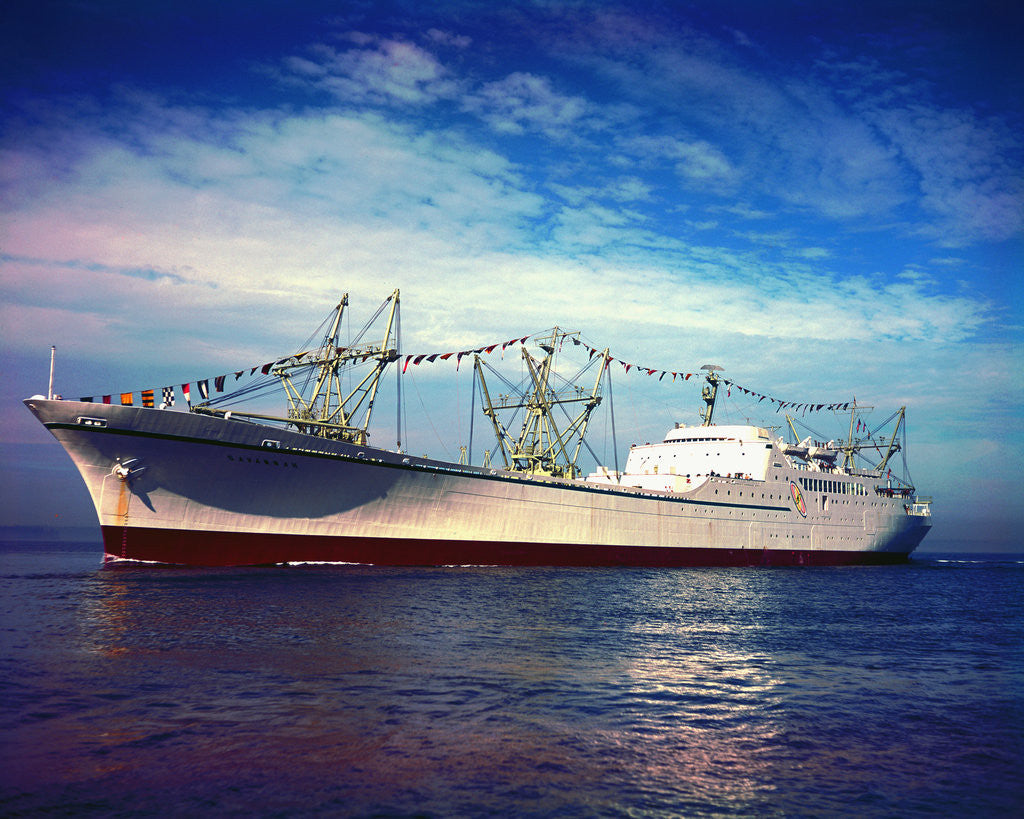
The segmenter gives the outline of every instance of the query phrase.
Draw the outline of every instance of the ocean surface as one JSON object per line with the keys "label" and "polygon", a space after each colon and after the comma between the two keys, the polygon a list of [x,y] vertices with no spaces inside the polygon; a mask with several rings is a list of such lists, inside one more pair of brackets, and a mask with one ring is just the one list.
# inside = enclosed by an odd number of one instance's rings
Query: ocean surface
{"label": "ocean surface", "polygon": [[202,570],[127,564],[102,565],[99,547],[11,543],[0,548],[0,815],[239,815],[252,816],[1024,816],[1024,555],[922,555],[902,567],[644,570],[630,569],[387,568],[327,566]]}

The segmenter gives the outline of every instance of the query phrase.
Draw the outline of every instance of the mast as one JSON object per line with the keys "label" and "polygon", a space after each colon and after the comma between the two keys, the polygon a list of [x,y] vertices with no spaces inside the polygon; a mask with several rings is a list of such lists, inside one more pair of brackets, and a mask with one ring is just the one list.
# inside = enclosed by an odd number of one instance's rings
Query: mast
{"label": "mast", "polygon": [[854,460],[852,454],[852,444],[854,440],[854,424],[856,416],[857,408],[856,398],[854,397],[851,408],[848,435],[847,439],[848,445],[844,450],[843,470],[853,469],[854,465]]}
{"label": "mast", "polygon": [[902,406],[898,412],[898,417],[896,425],[890,438],[889,445],[882,459],[877,468],[880,475],[884,474],[888,463],[893,454],[900,449],[898,438],[901,425],[904,423],[906,406]]}
{"label": "mast", "polygon": [[[383,337],[379,344],[355,345],[347,348],[338,346],[338,332],[344,309],[348,303],[347,292],[336,308],[332,327],[321,346],[315,363],[319,363],[318,379],[310,398],[306,400],[292,382],[291,371],[309,366],[300,362],[283,364],[272,371],[281,379],[289,399],[289,420],[315,423],[306,431],[359,444],[366,444],[370,420],[381,377],[387,365],[398,358],[397,348],[393,346],[392,333],[399,304],[399,290],[396,289],[381,306],[367,327],[391,304]],[[375,362],[369,373],[345,396],[341,378],[346,368],[369,360]],[[305,424],[295,423],[301,432]]]}
{"label": "mast", "polygon": [[[512,448],[511,439],[501,422],[496,412],[487,387],[482,368],[482,362],[479,354],[474,354],[474,372],[479,381],[481,388],[483,411],[492,423],[506,469],[510,467],[507,453]],[[484,466],[490,465],[489,453],[485,460]]]}
{"label": "mast", "polygon": [[[497,402],[492,400],[483,372],[482,362],[479,355],[474,357],[474,372],[480,382],[483,412],[492,422],[505,468],[533,475],[543,475],[573,479],[580,473],[576,465],[592,412],[601,403],[600,384],[609,359],[609,350],[605,349],[601,355],[599,370],[590,392],[571,384],[558,392],[550,386],[556,351],[564,339],[571,334],[554,327],[550,338],[539,344],[545,355],[541,360],[534,359],[524,345],[522,353],[529,377],[529,388],[520,396],[500,396]],[[514,439],[500,420],[498,410],[526,410],[519,437]],[[575,403],[583,406],[563,431],[553,413],[555,407]]]}
{"label": "mast", "polygon": [[[843,455],[843,461],[842,468],[848,473],[853,471],[856,467],[855,453],[859,451],[860,447],[858,442],[854,439],[856,414],[859,408],[854,397],[851,409],[848,437],[846,445],[842,447]],[[873,409],[873,406],[866,409]]]}
{"label": "mast", "polygon": [[[330,330],[323,340],[317,357],[321,363],[317,382],[313,391],[313,396],[309,404],[311,410],[318,401],[322,402],[318,420],[327,421],[329,416],[332,391],[337,382],[338,393],[340,398],[340,383],[338,379],[339,360],[330,354],[338,348],[337,337],[344,310],[348,303],[348,293],[345,293],[335,309],[333,323]],[[289,379],[284,379],[286,390],[292,400],[294,390]],[[292,407],[302,403],[301,396],[295,390]]]}
{"label": "mast", "polygon": [[[329,329],[316,353],[300,353],[277,362],[271,372],[280,379],[288,400],[287,417],[232,410],[231,416],[273,421],[282,421],[305,433],[362,445],[367,443],[369,425],[380,380],[387,366],[398,358],[397,341],[393,336],[399,309],[399,292],[397,288],[383,303],[349,347],[338,346],[338,336],[344,311],[348,304],[348,293],[344,294],[334,311]],[[382,341],[363,345],[361,338],[390,305]],[[369,361],[373,362],[369,372],[346,395],[342,378],[357,366]],[[316,368],[316,382],[308,398],[293,380],[293,374],[309,373]],[[194,413],[224,416],[227,411],[202,404],[191,408]]]}
{"label": "mast", "polygon": [[607,368],[609,357],[609,348],[605,348],[601,355],[601,362],[589,398],[580,417],[580,421],[578,425],[577,439],[571,462],[575,466],[581,449],[592,412],[601,403],[600,386],[601,380]]}
{"label": "mast", "polygon": [[707,371],[706,379],[707,383],[704,387],[702,393],[702,397],[705,403],[704,407],[700,409],[700,416],[702,420],[702,426],[711,426],[720,379],[715,373],[723,369],[716,365],[705,364],[700,368]]}
{"label": "mast", "polygon": [[54,367],[55,361],[55,346],[51,344],[51,356],[49,374],[48,391],[47,398],[52,401],[53,398]]}
{"label": "mast", "polygon": [[793,434],[795,443],[799,444],[802,441],[798,433],[794,424],[794,419],[788,412],[784,415],[792,433]]}

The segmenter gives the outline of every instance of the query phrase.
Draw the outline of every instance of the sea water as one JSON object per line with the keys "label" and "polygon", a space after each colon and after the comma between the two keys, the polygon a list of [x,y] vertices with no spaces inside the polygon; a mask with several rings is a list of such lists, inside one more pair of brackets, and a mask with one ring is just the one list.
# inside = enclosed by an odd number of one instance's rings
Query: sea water
{"label": "sea water", "polygon": [[860,568],[714,569],[381,568],[337,565],[205,570],[100,562],[99,549],[34,544],[0,549],[0,815],[508,816],[1020,816],[1024,810],[1024,557],[924,554],[901,566]]}

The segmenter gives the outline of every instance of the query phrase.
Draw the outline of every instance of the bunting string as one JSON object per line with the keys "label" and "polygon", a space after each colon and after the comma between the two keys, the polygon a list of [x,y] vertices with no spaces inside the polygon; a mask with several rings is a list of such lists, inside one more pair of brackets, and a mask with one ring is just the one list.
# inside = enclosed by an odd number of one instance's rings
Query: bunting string
{"label": "bunting string", "polygon": [[841,402],[823,403],[786,401],[743,387],[728,379],[722,379],[722,383],[727,385],[729,396],[734,388],[757,400],[758,405],[766,400],[775,407],[776,412],[787,409],[804,414],[808,412],[819,412],[824,409],[828,411],[848,411],[855,400],[851,402]]}
{"label": "bunting string", "polygon": [[[227,378],[232,375],[235,383],[248,373],[249,378],[259,373],[264,376],[270,375],[273,368],[290,362],[301,363],[306,356],[314,355],[316,351],[308,351],[210,378],[180,384],[181,394],[188,407],[192,405],[193,384],[201,401],[208,401],[211,395],[210,384],[212,380],[214,394],[224,394]],[[500,349],[502,357],[510,346],[526,344],[531,335],[469,349],[444,352],[409,354],[402,356],[402,372],[406,373],[409,367],[454,360],[457,372],[460,368],[462,359],[471,355],[489,355]],[[803,402],[785,401],[740,385],[729,379],[722,379],[730,396],[734,388],[760,403],[767,402],[779,411],[783,409],[806,413],[823,411],[849,410],[852,402]],[[626,373],[655,377],[660,382],[670,375],[673,382],[687,382],[697,373],[693,372],[667,370],[638,364],[609,356],[606,367],[616,364],[622,367]],[[134,397],[137,392],[143,407],[154,407],[155,389],[145,389],[136,391],[103,395],[100,400],[105,404],[114,403],[117,398],[122,406],[134,405]],[[174,385],[161,387],[160,394],[164,408],[174,406],[176,394]],[[584,348],[590,360],[596,355],[604,355],[602,351],[573,336],[570,339],[574,345]],[[94,395],[80,398],[84,402],[94,402]],[[370,351],[361,356],[364,362],[373,356]],[[343,353],[347,348],[338,346],[337,353]]]}

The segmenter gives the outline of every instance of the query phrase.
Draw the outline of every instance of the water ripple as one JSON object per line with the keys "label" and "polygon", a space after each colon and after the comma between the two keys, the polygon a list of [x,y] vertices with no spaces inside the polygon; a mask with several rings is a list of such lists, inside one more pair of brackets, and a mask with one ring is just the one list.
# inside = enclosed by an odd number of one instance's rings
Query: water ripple
{"label": "water ripple", "polygon": [[1019,776],[1024,732],[1024,606],[1020,563],[928,563],[860,570],[724,570],[376,569],[351,565],[208,571],[132,566],[101,569],[81,555],[5,555],[0,578],[4,612],[0,658],[0,812],[99,815],[140,812],[361,815],[673,816],[686,815],[1012,815],[1023,803]]}

